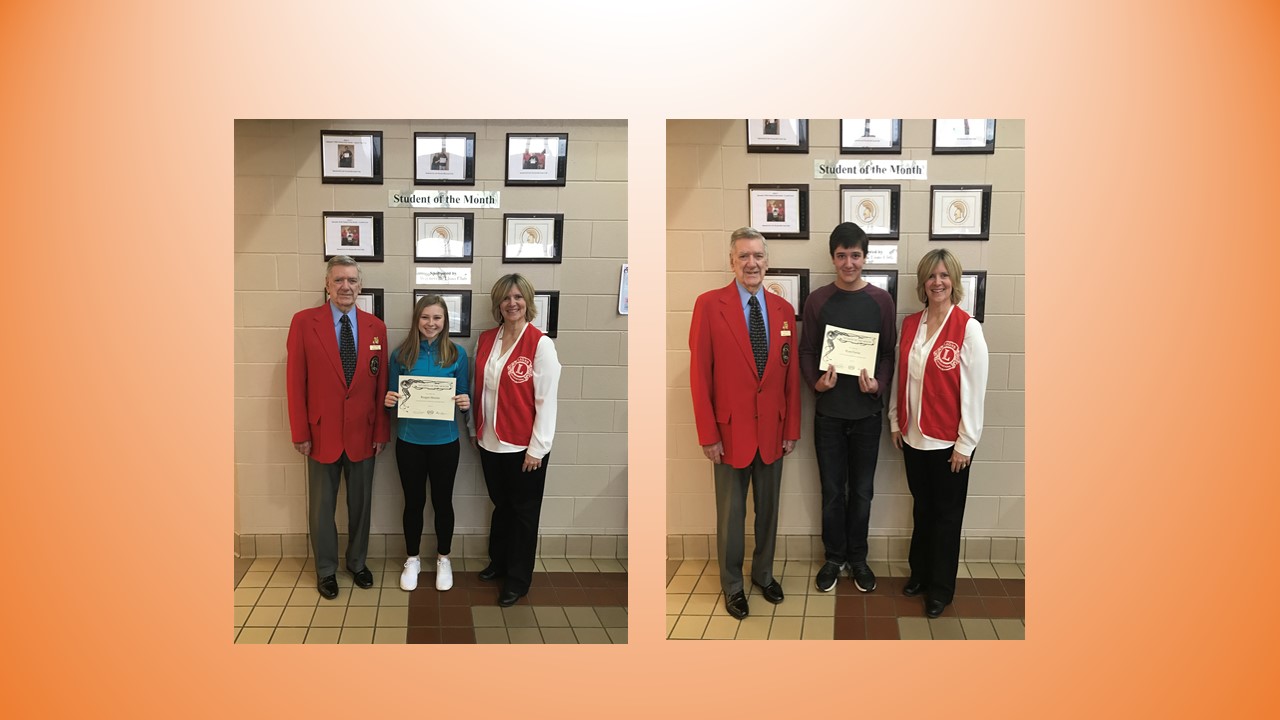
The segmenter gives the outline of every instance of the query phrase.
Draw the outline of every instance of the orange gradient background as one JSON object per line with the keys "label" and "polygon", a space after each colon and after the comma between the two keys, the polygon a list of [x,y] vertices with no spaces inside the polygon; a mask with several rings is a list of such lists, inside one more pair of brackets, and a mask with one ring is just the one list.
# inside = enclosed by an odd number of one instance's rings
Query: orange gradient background
{"label": "orange gradient background", "polygon": [[[19,304],[11,307],[2,368],[10,389],[4,609],[8,716],[358,716],[407,710],[423,716],[653,717],[937,712],[955,716],[1253,716],[1267,714],[1277,631],[1274,514],[1277,491],[1275,303],[1279,125],[1275,2],[822,2],[341,2],[103,3],[71,0],[0,8],[0,194]],[[623,646],[235,646],[231,644],[233,119],[278,117],[367,118],[462,117],[626,118],[630,121],[631,363],[630,645]],[[1027,524],[1030,541],[1027,641],[1010,643],[672,642],[664,641],[664,165],[665,117],[837,117],[854,113],[898,117],[977,116],[1027,118]]]}

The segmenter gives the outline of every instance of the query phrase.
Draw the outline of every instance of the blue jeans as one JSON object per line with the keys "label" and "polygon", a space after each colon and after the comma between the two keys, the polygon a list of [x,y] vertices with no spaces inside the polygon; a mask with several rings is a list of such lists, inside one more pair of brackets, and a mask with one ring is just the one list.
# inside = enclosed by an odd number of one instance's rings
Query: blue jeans
{"label": "blue jeans", "polygon": [[837,564],[866,562],[868,547],[867,540],[871,507],[874,491],[874,476],[878,455],[882,425],[881,412],[856,421],[815,415],[814,438],[822,492],[822,537],[827,561]]}

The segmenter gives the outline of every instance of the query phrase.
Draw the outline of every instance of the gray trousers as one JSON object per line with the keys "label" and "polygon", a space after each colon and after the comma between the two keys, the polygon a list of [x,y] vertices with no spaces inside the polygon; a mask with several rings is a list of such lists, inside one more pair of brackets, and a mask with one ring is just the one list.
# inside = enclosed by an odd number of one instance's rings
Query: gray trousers
{"label": "gray trousers", "polygon": [[774,579],[772,572],[776,543],[782,462],[782,458],[771,464],[764,464],[758,452],[752,463],[745,468],[739,469],[725,463],[714,464],[714,473],[717,513],[717,552],[723,592],[731,594],[745,589],[742,570],[745,548],[744,540],[747,486],[752,486],[755,514],[755,544],[751,573],[754,581],[763,586],[769,585]]}
{"label": "gray trousers", "polygon": [[336,574],[338,567],[338,541],[335,517],[337,495],[341,476],[345,474],[347,480],[348,544],[346,555],[346,568],[353,573],[365,569],[371,520],[371,501],[375,458],[371,456],[361,462],[351,462],[344,453],[335,464],[322,464],[308,457],[308,513],[310,534],[318,578]]}

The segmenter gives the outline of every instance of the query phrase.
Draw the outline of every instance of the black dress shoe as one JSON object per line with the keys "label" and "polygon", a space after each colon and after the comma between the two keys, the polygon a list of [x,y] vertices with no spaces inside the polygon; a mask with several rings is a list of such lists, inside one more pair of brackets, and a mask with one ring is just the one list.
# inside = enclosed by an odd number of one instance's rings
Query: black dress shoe
{"label": "black dress shoe", "polygon": [[784,594],[781,585],[774,579],[768,586],[764,586],[753,580],[752,584],[761,589],[761,593],[765,600],[773,604],[778,604],[784,601]]}
{"label": "black dress shoe", "polygon": [[498,596],[498,605],[501,607],[509,607],[513,606],[518,602],[520,598],[524,597],[527,593],[519,593],[513,590],[504,589]]}
{"label": "black dress shoe", "polygon": [[339,590],[335,575],[330,575],[319,579],[317,586],[318,592],[323,598],[331,600],[337,597]]}
{"label": "black dress shoe", "polygon": [[922,583],[910,578],[903,588],[903,595],[910,597],[914,597],[920,595],[923,591],[923,587]]}
{"label": "black dress shoe", "polygon": [[939,600],[928,599],[925,604],[925,612],[927,617],[932,618],[936,618],[942,615],[945,610],[947,604]]}
{"label": "black dress shoe", "polygon": [[353,573],[354,582],[356,586],[366,590],[374,586],[374,579],[370,570],[367,567],[357,572]]}
{"label": "black dress shoe", "polygon": [[498,570],[491,564],[478,573],[478,578],[482,581],[488,582],[498,578],[502,577],[506,574]]}
{"label": "black dress shoe", "polygon": [[740,620],[746,618],[749,614],[749,606],[745,595],[741,590],[732,594],[725,594],[725,606],[728,613],[733,617]]}

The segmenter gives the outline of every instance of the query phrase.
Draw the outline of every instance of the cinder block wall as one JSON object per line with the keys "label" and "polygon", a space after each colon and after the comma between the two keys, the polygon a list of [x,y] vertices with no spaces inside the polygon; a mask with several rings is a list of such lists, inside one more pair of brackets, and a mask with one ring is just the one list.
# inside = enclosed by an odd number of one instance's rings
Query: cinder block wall
{"label": "cinder block wall", "polygon": [[[902,185],[898,265],[867,265],[867,269],[898,269],[898,322],[922,307],[914,293],[914,270],[920,258],[931,248],[942,246],[954,251],[965,269],[988,271],[984,329],[991,355],[984,430],[972,471],[964,527],[967,557],[995,547],[1000,560],[1022,560],[1024,541],[1024,403],[1025,375],[1024,122],[1019,120],[997,120],[996,151],[993,155],[932,155],[932,119],[904,120],[902,156],[842,156],[928,160],[927,180],[886,180]],[[814,160],[839,159],[839,120],[809,120],[809,154],[747,154],[745,120],[706,121],[684,120],[667,123],[667,515],[669,555],[705,556],[706,534],[714,534],[715,516],[711,468],[698,446],[689,391],[688,329],[696,295],[731,282],[727,243],[731,230],[748,224],[748,183],[801,183],[809,185],[810,239],[768,241],[770,267],[810,267],[812,290],[834,281],[828,246],[829,233],[840,221],[839,186],[856,180],[814,180]],[[812,433],[814,393],[802,391],[802,439],[784,463],[779,533],[792,537],[781,547],[793,557],[820,554],[820,493]],[[900,453],[891,447],[886,417],[872,509],[873,560],[905,557],[905,545],[897,540],[911,533],[911,502]],[[989,241],[931,241],[928,236],[930,185],[962,183],[992,184],[991,232]]]}
{"label": "cinder block wall", "polygon": [[[306,554],[306,463],[292,448],[286,411],[285,342],[292,314],[323,302],[324,260],[321,213],[330,209],[384,212],[384,262],[361,264],[365,287],[384,288],[386,321],[393,348],[408,331],[414,288],[412,208],[388,208],[388,189],[413,189],[413,132],[424,131],[476,132],[476,190],[502,191],[502,208],[465,210],[475,214],[472,335],[459,341],[471,352],[481,331],[494,326],[487,295],[495,279],[515,270],[529,277],[536,289],[561,291],[557,347],[564,369],[559,390],[559,415],[542,514],[543,552],[552,554],[625,556],[627,517],[627,318],[617,313],[618,274],[627,256],[627,129],[625,121],[274,121],[238,121],[235,125],[235,550],[243,554]],[[568,132],[569,140],[568,182],[564,188],[504,187],[505,135],[509,132]],[[383,131],[384,179],[383,185],[332,185],[320,181],[320,130],[342,128]],[[503,212],[564,212],[564,258],[561,264],[502,264]],[[476,452],[464,441],[455,492],[457,527],[468,555],[482,554],[490,509]],[[393,451],[387,450],[376,463],[371,550],[402,554],[402,496]],[[426,529],[432,528],[431,509],[427,507]]]}

